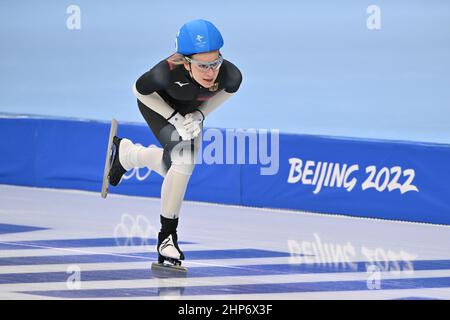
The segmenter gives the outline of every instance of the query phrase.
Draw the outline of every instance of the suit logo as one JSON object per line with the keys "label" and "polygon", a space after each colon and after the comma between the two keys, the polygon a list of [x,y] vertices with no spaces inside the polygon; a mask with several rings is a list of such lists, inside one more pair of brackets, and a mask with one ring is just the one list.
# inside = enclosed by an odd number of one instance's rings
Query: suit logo
{"label": "suit logo", "polygon": [[189,84],[190,83],[183,83],[179,81],[175,82],[175,84],[177,84],[181,87],[182,87]]}

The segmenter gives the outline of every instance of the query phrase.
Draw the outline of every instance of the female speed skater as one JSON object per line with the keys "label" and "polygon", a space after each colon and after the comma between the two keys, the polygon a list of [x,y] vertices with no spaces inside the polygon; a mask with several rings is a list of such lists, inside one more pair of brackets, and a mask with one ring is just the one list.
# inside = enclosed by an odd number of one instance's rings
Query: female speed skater
{"label": "female speed skater", "polygon": [[157,238],[158,265],[186,269],[180,266],[185,257],[178,245],[177,229],[180,209],[190,177],[195,166],[195,158],[201,144],[203,123],[206,117],[239,90],[242,79],[241,73],[237,67],[222,57],[220,50],[224,43],[220,31],[209,21],[199,19],[188,22],[181,27],[176,38],[176,52],[156,65],[137,80],[133,89],[140,112],[162,147],[145,147],[135,144],[128,139],[115,136],[112,141],[113,154],[111,160],[111,168],[108,176],[110,185],[116,186],[127,171],[136,168],[147,167],[164,177],[161,192],[161,209],[160,216],[161,228]]}

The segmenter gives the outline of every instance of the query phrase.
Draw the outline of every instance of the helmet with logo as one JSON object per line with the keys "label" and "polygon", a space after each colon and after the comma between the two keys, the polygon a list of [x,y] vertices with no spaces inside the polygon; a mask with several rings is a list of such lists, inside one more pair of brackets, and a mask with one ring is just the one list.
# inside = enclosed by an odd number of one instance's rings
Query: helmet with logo
{"label": "helmet with logo", "polygon": [[217,50],[218,50],[223,46],[224,42],[220,32],[211,22],[201,19],[197,19],[188,22],[181,27],[177,35],[175,44],[177,53],[184,55],[189,55]]}

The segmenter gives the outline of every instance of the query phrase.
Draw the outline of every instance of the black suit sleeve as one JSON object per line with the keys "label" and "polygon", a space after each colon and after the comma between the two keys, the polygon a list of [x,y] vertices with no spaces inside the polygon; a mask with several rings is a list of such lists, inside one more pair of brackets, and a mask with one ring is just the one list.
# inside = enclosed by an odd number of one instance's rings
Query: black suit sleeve
{"label": "black suit sleeve", "polygon": [[237,92],[241,84],[242,80],[242,75],[240,71],[235,65],[230,62],[226,60],[225,60],[223,65],[226,69],[225,91],[228,93],[233,93]]}
{"label": "black suit sleeve", "polygon": [[156,65],[150,70],[142,75],[136,82],[136,89],[140,94],[144,95],[148,95],[153,93],[159,90],[165,89],[169,81],[170,75],[168,65],[166,61],[162,61]]}

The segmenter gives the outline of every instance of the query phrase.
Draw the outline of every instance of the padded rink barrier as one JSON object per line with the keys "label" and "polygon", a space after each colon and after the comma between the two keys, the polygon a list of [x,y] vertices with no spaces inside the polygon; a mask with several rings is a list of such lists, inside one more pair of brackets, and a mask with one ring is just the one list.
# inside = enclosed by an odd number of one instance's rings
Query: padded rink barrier
{"label": "padded rink barrier", "polygon": [[[214,164],[200,163],[195,168],[185,199],[197,201],[249,206],[289,209],[323,213],[450,225],[450,145],[396,141],[356,139],[309,135],[275,134],[271,133],[268,142],[278,141],[268,147],[271,158],[272,174],[260,174],[270,165],[260,159],[255,163]],[[109,127],[106,122],[11,115],[1,115],[0,120],[0,131],[2,135],[0,142],[0,184],[86,190],[100,192]],[[159,175],[144,168],[130,171],[119,187],[110,187],[110,193],[155,197],[159,197],[162,179]],[[146,146],[159,145],[146,125],[128,123],[122,125],[119,120],[119,135]],[[204,139],[202,152],[211,151],[211,145],[216,139]],[[225,140],[230,130],[214,129],[216,133],[221,133]],[[258,146],[261,141],[257,134]]]}

